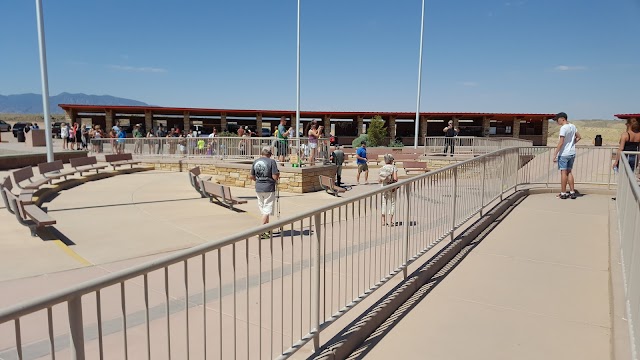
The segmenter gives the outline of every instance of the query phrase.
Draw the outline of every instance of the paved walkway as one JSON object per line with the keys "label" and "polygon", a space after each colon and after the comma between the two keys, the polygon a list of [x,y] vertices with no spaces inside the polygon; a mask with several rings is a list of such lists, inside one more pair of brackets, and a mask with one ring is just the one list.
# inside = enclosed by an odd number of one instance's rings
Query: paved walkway
{"label": "paved walkway", "polygon": [[598,195],[586,195],[576,200],[558,200],[551,194],[529,196],[509,215],[442,281],[408,311],[376,332],[353,358],[379,359],[401,358],[410,359],[425,358],[437,360],[474,359],[609,359],[611,355],[610,337],[611,329],[609,290],[609,227],[608,223],[610,196]]}

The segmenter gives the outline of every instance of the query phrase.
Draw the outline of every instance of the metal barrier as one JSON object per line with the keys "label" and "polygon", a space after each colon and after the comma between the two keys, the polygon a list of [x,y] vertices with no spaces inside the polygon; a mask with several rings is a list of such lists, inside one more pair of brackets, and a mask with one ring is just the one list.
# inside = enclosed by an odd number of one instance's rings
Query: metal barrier
{"label": "metal barrier", "polygon": [[[625,152],[621,157],[619,164],[618,185],[616,199],[619,227],[622,268],[626,301],[626,312],[630,334],[632,358],[636,360],[639,358],[640,334],[640,266],[640,212],[640,189],[638,175],[639,167],[636,159],[640,158],[640,152]],[[634,160],[634,169],[630,165],[630,158]]]}
{"label": "metal barrier", "polygon": [[477,155],[485,154],[505,148],[519,146],[532,146],[532,141],[514,138],[497,138],[466,136],[458,136],[454,137],[425,137],[424,155],[466,154]]}
{"label": "metal barrier", "polygon": [[[503,149],[353,197],[340,200],[326,206],[256,228],[240,231],[236,235],[181,251],[166,257],[80,284],[0,311],[0,349],[9,349],[0,355],[24,358],[23,344],[39,344],[40,357],[70,351],[73,358],[189,358],[191,352],[202,352],[205,358],[287,358],[312,339],[318,348],[320,332],[401,271],[406,276],[407,266],[445,239],[453,239],[454,230],[485,209],[490,204],[522,184],[549,184],[557,170],[547,161],[552,148],[527,147]],[[636,226],[635,231],[625,230],[626,238],[638,233],[638,212],[624,220],[625,226]],[[589,149],[580,149],[578,155],[603,160]],[[29,338],[21,337],[26,326],[30,327]],[[636,303],[638,289],[630,286]],[[588,182],[602,180],[598,174]]]}
{"label": "metal barrier", "polygon": [[[286,161],[295,153],[304,161],[308,161],[313,149],[308,139],[285,139],[257,137],[171,137],[163,138],[151,137],[149,138],[123,138],[91,139],[89,149],[92,155],[103,153],[132,153],[137,158],[186,158],[247,159],[253,159],[259,157],[263,147],[271,147],[274,156],[278,157],[282,155]],[[329,159],[329,139],[318,139],[316,147],[316,160],[325,161]]]}

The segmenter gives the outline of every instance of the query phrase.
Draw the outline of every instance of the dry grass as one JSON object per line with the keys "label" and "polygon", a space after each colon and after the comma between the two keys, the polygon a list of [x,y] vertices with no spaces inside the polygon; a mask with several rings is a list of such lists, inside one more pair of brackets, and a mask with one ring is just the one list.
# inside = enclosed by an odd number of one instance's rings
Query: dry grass
{"label": "dry grass", "polygon": [[[583,139],[580,144],[586,145],[593,144],[596,135],[602,135],[603,141],[603,145],[610,145],[614,146],[618,144],[621,133],[626,130],[625,121],[621,120],[574,120],[576,121],[571,121],[577,128]],[[558,136],[560,127],[555,122],[551,122],[549,125],[548,145],[556,145],[558,141]]]}

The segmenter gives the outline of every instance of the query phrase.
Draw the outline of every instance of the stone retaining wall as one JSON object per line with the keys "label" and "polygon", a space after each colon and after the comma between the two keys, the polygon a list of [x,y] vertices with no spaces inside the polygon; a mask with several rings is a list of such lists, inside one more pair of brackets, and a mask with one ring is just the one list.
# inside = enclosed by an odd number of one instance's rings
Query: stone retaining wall
{"label": "stone retaining wall", "polygon": [[[250,179],[250,172],[251,164],[246,163],[216,162],[207,162],[200,160],[182,160],[172,161],[162,160],[155,162],[144,162],[143,164],[149,166],[153,166],[156,170],[185,172],[195,167],[199,166],[202,173],[212,175],[212,181],[225,185],[239,187],[247,187],[254,188],[255,182]],[[336,168],[335,165],[322,165],[311,167],[294,168],[287,166],[279,166],[280,174],[279,190],[286,192],[299,193],[307,193],[322,190],[319,180],[319,175],[323,175],[335,177]]]}

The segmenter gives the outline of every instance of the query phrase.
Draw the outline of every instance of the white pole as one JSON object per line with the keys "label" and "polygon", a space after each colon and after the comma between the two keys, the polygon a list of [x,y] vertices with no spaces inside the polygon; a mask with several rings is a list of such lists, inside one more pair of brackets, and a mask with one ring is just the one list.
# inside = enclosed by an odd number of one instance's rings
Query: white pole
{"label": "white pole", "polygon": [[40,57],[41,78],[43,105],[45,133],[46,138],[47,162],[53,162],[54,158],[52,142],[52,132],[49,111],[49,96],[48,83],[47,66],[45,42],[44,27],[44,22],[42,12],[42,0],[36,0],[36,4],[38,27],[39,53]]}
{"label": "white pole", "polygon": [[300,4],[301,0],[298,0],[297,15],[297,78],[296,101],[296,122],[295,133],[294,137],[297,138],[299,137],[300,121]]}
{"label": "white pole", "polygon": [[419,58],[418,77],[417,100],[416,117],[415,121],[414,134],[414,148],[418,148],[418,139],[420,120],[420,110],[421,88],[422,65],[423,49],[424,21],[425,5],[425,0],[422,0],[422,7],[421,26]]}

